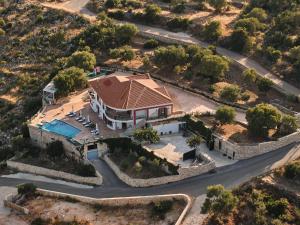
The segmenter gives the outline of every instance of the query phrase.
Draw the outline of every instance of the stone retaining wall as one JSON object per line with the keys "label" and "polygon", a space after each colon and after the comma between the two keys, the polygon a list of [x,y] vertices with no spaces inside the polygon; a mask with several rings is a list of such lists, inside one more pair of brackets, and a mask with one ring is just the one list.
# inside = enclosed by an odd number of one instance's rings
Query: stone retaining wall
{"label": "stone retaining wall", "polygon": [[214,162],[210,162],[202,165],[193,166],[189,167],[180,167],[178,170],[179,175],[173,175],[154,178],[145,179],[133,178],[130,177],[119,169],[119,167],[111,160],[109,158],[106,154],[103,158],[110,167],[119,178],[119,179],[130,186],[137,187],[146,187],[160,185],[169,183],[181,180],[189,177],[196,176],[201,174],[206,173],[214,169],[215,168],[215,164]]}
{"label": "stone retaining wall", "polygon": [[96,177],[84,177],[64,172],[45,168],[22,163],[9,160],[7,162],[7,167],[15,169],[21,172],[25,172],[34,174],[39,175],[66,180],[84,184],[95,185],[101,185],[103,181],[103,179],[101,175],[97,170],[96,173]]}
{"label": "stone retaining wall", "polygon": [[[98,204],[106,206],[119,206],[136,205],[146,205],[152,203],[169,200],[180,200],[185,202],[185,207],[175,224],[176,225],[180,225],[191,207],[192,202],[191,198],[187,195],[183,194],[159,195],[145,196],[125,197],[113,198],[99,198],[99,199],[81,196],[68,194],[59,192],[45,190],[41,189],[37,189],[36,192],[37,194],[50,197],[61,198],[61,199],[66,198],[77,200],[77,201],[89,204]],[[12,196],[7,198],[6,202],[8,203],[6,206],[13,209],[17,209],[18,211],[22,208],[29,213],[29,210],[15,204],[11,202]]]}
{"label": "stone retaining wall", "polygon": [[184,209],[180,215],[175,225],[180,225],[191,207],[192,202],[190,197],[188,195],[182,194],[161,195],[143,196],[128,197],[106,198],[99,198],[99,199],[81,196],[68,194],[57,192],[40,189],[37,189],[37,193],[45,196],[61,198],[67,197],[70,198],[86,203],[91,204],[98,204],[108,206],[117,206],[138,205],[146,205],[152,203],[169,200],[183,200],[186,204],[185,208]]}
{"label": "stone retaining wall", "polygon": [[77,147],[70,142],[64,137],[60,135],[40,129],[37,127],[31,124],[28,125],[28,126],[31,139],[33,143],[42,148],[46,148],[48,143],[50,143],[54,141],[60,141],[62,142],[67,154],[73,157],[81,158],[80,157],[80,155],[76,148]]}
{"label": "stone retaining wall", "polygon": [[15,210],[23,214],[27,215],[29,214],[29,210],[28,209],[16,204],[12,202],[13,196],[11,193],[10,195],[6,196],[4,200],[3,201],[5,207]]}
{"label": "stone retaining wall", "polygon": [[[227,140],[224,140],[223,137],[216,134],[214,134],[215,138],[214,149],[219,151],[228,156],[235,159],[244,159],[248,158],[269,152],[280,148],[300,141],[300,131],[295,132],[295,133],[279,138],[275,141],[266,142],[255,144],[240,144],[231,142]],[[219,144],[221,141],[221,148],[219,148]]]}

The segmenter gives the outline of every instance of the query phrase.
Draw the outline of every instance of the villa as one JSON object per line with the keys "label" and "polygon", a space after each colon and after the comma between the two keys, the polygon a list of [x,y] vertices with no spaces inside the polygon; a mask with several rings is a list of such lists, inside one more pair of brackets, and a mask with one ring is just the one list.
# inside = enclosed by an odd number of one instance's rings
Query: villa
{"label": "villa", "polygon": [[[174,104],[170,95],[165,87],[158,85],[148,74],[138,75],[132,75],[116,72],[110,75],[90,80],[89,83],[91,89],[89,93],[90,97],[90,105],[93,111],[97,113],[100,118],[104,121],[108,128],[115,130],[140,128],[146,126],[153,126],[160,134],[171,133],[175,133],[180,130],[182,123],[178,122],[174,123],[170,119],[174,118],[179,112],[174,112]],[[169,121],[166,123],[161,123],[164,121]]]}

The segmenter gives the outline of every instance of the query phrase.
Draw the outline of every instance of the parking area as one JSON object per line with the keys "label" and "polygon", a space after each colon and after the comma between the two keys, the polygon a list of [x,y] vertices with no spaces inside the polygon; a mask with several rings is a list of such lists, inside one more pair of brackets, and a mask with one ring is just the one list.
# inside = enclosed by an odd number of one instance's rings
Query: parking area
{"label": "parking area", "polygon": [[[174,163],[175,164],[183,166],[190,166],[192,160],[187,160],[183,161],[183,154],[192,150],[186,143],[187,137],[183,137],[182,135],[178,134],[176,135],[171,135],[161,136],[159,143],[147,145],[146,147],[152,150],[153,151],[162,158],[166,158],[169,161]],[[205,143],[202,143],[199,147],[200,151],[215,161],[217,167],[219,167],[232,164],[236,162],[238,161],[236,160],[231,160],[224,156],[219,152],[215,151],[210,151],[207,147]]]}

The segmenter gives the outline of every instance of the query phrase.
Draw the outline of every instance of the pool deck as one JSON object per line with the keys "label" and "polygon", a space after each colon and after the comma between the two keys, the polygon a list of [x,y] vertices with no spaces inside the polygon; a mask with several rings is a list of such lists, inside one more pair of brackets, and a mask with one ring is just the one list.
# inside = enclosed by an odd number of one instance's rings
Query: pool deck
{"label": "pool deck", "polygon": [[[62,99],[54,105],[48,105],[44,107],[42,111],[32,118],[31,125],[38,126],[38,124],[42,124],[48,122],[50,122],[56,119],[61,120],[81,130],[82,131],[73,138],[77,141],[81,143],[93,142],[94,141],[101,137],[105,138],[112,137],[119,137],[123,131],[114,131],[108,128],[106,125],[91,108],[89,102],[88,90],[87,89],[83,91],[75,93],[67,97]],[[74,117],[69,117],[65,115],[72,111],[72,107],[78,115],[81,109],[83,116],[87,117],[89,114],[91,122],[98,124],[100,135],[93,135],[90,131],[93,129],[87,128],[80,123],[81,122],[76,121]]]}

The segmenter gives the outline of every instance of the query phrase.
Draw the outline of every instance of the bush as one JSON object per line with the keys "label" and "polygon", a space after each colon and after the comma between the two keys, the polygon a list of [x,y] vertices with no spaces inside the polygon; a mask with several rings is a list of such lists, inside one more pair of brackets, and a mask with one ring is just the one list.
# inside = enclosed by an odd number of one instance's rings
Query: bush
{"label": "bush", "polygon": [[152,203],[152,215],[155,216],[160,217],[158,218],[163,219],[165,218],[165,214],[171,210],[173,206],[173,202],[171,201],[160,201],[162,202]]}
{"label": "bush", "polygon": [[145,128],[143,129],[137,129],[135,130],[133,135],[134,139],[141,142],[144,141],[149,141],[151,143],[155,143],[159,142],[160,139],[158,134],[157,131],[152,128]]}
{"label": "bush", "polygon": [[49,158],[55,158],[53,159],[60,157],[62,157],[64,155],[65,151],[63,145],[64,144],[60,141],[54,141],[50,143],[49,143],[46,149],[47,155],[51,157]]}
{"label": "bush", "polygon": [[30,183],[24,183],[26,184],[21,184],[17,186],[18,192],[18,194],[25,195],[32,195],[34,194],[36,190],[36,186],[34,184]]}
{"label": "bush", "polygon": [[146,41],[143,46],[144,49],[151,49],[155,48],[159,46],[159,42],[157,40],[153,39],[150,39]]}
{"label": "bush", "polygon": [[157,5],[155,4],[147,4],[146,8],[144,10],[144,16],[143,16],[146,22],[150,22],[148,23],[154,22],[156,21],[161,12],[161,8]]}
{"label": "bush", "polygon": [[125,16],[125,12],[122,10],[118,10],[116,11],[112,11],[108,12],[108,16],[118,20],[123,20]]}
{"label": "bush", "polygon": [[276,50],[275,48],[271,47],[267,47],[265,50],[265,55],[266,55],[268,60],[269,60],[273,63],[275,63],[281,58],[282,54],[280,50]]}
{"label": "bush", "polygon": [[239,19],[235,24],[235,29],[241,28],[246,30],[246,31],[252,35],[256,32],[261,30],[265,29],[265,25],[260,23],[258,19],[254,18],[245,18],[243,19]]}
{"label": "bush", "polygon": [[281,113],[274,106],[267,104],[261,103],[263,104],[259,104],[254,107],[247,110],[246,115],[246,119],[248,123],[248,129],[250,133],[254,136],[259,137],[267,137],[269,129],[276,128],[279,124],[281,120]]}
{"label": "bush", "polygon": [[125,24],[123,25],[118,25],[115,30],[116,40],[119,45],[125,45],[131,42],[132,38],[138,33],[138,28],[133,24]]}
{"label": "bush", "polygon": [[30,115],[30,116],[36,113],[42,106],[42,100],[40,96],[37,96],[33,97],[29,97],[25,98],[23,105],[23,110],[25,115]]}
{"label": "bush", "polygon": [[185,6],[183,2],[179,3],[177,3],[177,4],[173,6],[171,11],[174,13],[183,13],[185,10]]}
{"label": "bush", "polygon": [[289,203],[287,199],[283,198],[282,198],[278,200],[269,200],[266,205],[268,213],[276,218],[277,218],[282,215],[284,215],[288,207]]}
{"label": "bush", "polygon": [[296,118],[292,116],[288,115],[284,115],[282,118],[281,122],[279,126],[279,133],[282,135],[287,135],[296,132],[298,127],[297,124]]}
{"label": "bush", "polygon": [[120,60],[128,61],[133,60],[135,57],[136,56],[134,51],[131,47],[126,45],[126,46],[121,47],[116,49],[111,49],[110,52],[110,56],[115,59],[118,58],[122,59]]}
{"label": "bush", "polygon": [[158,66],[163,67],[169,67],[173,68],[177,65],[184,65],[187,59],[187,55],[184,48],[182,46],[178,46],[170,45],[172,46],[165,47],[161,47],[157,48],[154,52],[154,61]]}
{"label": "bush", "polygon": [[252,84],[256,82],[258,76],[257,72],[253,69],[246,69],[243,73],[243,80],[248,84]]}
{"label": "bush", "polygon": [[238,28],[233,31],[230,37],[230,45],[232,50],[239,52],[246,53],[251,51],[253,44],[251,39],[247,31],[241,28]]}
{"label": "bush", "polygon": [[218,12],[222,12],[227,5],[227,0],[208,0],[208,2],[214,9],[215,7],[215,11]]}
{"label": "bush", "polygon": [[219,21],[213,21],[204,26],[203,35],[205,40],[214,42],[218,41],[218,39],[222,36],[222,32],[221,25]]}
{"label": "bush", "polygon": [[217,109],[216,114],[215,116],[218,121],[222,124],[232,123],[233,122],[236,115],[236,113],[234,109],[234,108],[228,106],[225,106],[221,107]]}
{"label": "bush", "polygon": [[204,76],[210,78],[212,82],[221,80],[225,77],[225,73],[229,71],[229,63],[227,59],[223,57],[217,55],[213,55],[207,54],[208,55],[204,55],[200,63],[200,69],[199,73]]}
{"label": "bush", "polygon": [[6,32],[1,28],[0,29],[0,37],[5,36]]}
{"label": "bush", "polygon": [[172,30],[175,29],[179,29],[186,30],[188,27],[190,23],[189,19],[186,18],[176,17],[172,19],[167,22],[167,24],[168,28]]}
{"label": "bush", "polygon": [[245,15],[245,17],[250,18],[255,18],[259,20],[261,22],[263,22],[267,20],[268,16],[268,15],[264,9],[260,8],[253,8],[249,13]]}
{"label": "bush", "polygon": [[300,163],[298,162],[290,164],[289,164],[285,166],[284,172],[284,176],[289,179],[295,179],[300,180]]}
{"label": "bush", "polygon": [[259,91],[264,92],[266,92],[270,90],[273,84],[273,83],[270,79],[266,78],[263,77],[263,78],[258,79],[256,83],[257,83],[257,88],[258,86]]}
{"label": "bush", "polygon": [[231,102],[236,102],[238,100],[241,93],[241,88],[240,90],[239,86],[235,85],[229,85],[225,87],[221,90],[220,95],[221,98]]}
{"label": "bush", "polygon": [[96,177],[96,171],[94,167],[95,166],[89,165],[91,164],[86,164],[80,163],[77,167],[77,174],[84,177]]}
{"label": "bush", "polygon": [[186,142],[188,146],[192,149],[196,149],[203,141],[204,140],[200,137],[202,136],[197,135],[193,135],[187,139]]}
{"label": "bush", "polygon": [[113,8],[118,7],[121,3],[121,1],[119,0],[106,0],[105,4],[104,4],[106,8]]}

